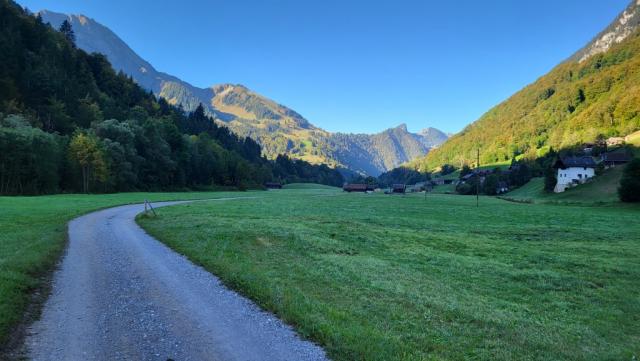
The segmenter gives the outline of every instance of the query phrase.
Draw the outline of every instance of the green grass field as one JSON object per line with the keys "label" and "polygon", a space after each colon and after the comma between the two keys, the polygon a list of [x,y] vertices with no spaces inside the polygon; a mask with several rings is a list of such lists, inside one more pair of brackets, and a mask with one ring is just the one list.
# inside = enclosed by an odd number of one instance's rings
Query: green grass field
{"label": "green grass field", "polygon": [[438,185],[434,187],[430,193],[437,194],[455,194],[456,190],[456,186],[452,184],[445,184],[443,185]]}
{"label": "green grass field", "polygon": [[263,193],[259,198],[220,203],[201,203],[162,208],[157,218],[140,218],[142,226],[173,248],[222,278],[224,282],[297,327],[301,334],[322,344],[334,360],[629,360],[640,355],[640,209],[636,206],[597,207],[515,203],[482,196],[480,208],[475,208],[475,197],[436,195],[387,196],[380,194],[348,194],[328,189],[299,189]]}
{"label": "green grass field", "polygon": [[292,184],[288,184],[284,185],[283,189],[293,190],[296,189],[331,189],[335,190],[339,188],[330,186],[318,184],[308,183],[290,183]]}
{"label": "green grass field", "polygon": [[506,198],[535,202],[566,203],[580,203],[584,204],[603,203],[615,203],[619,202],[617,190],[618,189],[624,166],[619,166],[608,170],[604,173],[594,178],[591,182],[569,189],[562,193],[549,193],[544,191],[544,178],[535,178],[523,186],[505,195]]}
{"label": "green grass field", "polygon": [[636,147],[636,148],[640,148],[640,131],[637,131],[627,136],[627,144],[630,144]]}
{"label": "green grass field", "polygon": [[30,300],[30,295],[42,282],[42,276],[47,274],[58,260],[65,245],[66,235],[66,222],[80,215],[98,209],[122,204],[143,202],[145,198],[151,201],[185,199],[212,198],[224,196],[222,192],[208,193],[128,193],[105,195],[63,195],[32,197],[0,197],[0,271],[0,349],[13,327],[21,320]]}

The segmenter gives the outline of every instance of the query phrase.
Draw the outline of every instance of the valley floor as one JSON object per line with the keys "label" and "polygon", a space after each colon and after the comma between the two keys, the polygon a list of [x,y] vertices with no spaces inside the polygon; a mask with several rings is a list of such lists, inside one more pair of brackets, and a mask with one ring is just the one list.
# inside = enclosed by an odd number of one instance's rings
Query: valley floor
{"label": "valley floor", "polygon": [[640,356],[640,332],[637,327],[640,313],[640,238],[639,207],[595,207],[513,203],[483,196],[477,209],[474,197],[443,195],[416,195],[398,196],[347,194],[332,189],[292,189],[268,192],[261,198],[232,203],[198,203],[162,208],[157,218],[140,219],[141,226],[171,247],[220,277],[224,282],[296,327],[299,333],[322,344],[334,360],[449,360],[472,359],[497,360],[576,360],[629,359]]}
{"label": "valley floor", "polygon": [[[321,344],[334,360],[448,360],[471,359],[498,360],[578,360],[629,359],[640,356],[640,302],[640,207],[618,204],[602,207],[515,203],[481,196],[479,209],[475,207],[475,197],[439,194],[396,196],[377,194],[346,194],[334,188],[293,185],[287,189],[257,193],[259,197],[238,202],[203,202],[160,208],[156,217],[137,219],[146,230],[189,259],[220,277],[223,282],[295,327],[299,334]],[[67,221],[92,210],[149,199],[154,201],[232,197],[256,197],[256,193],[217,193],[66,195],[39,197],[0,197],[0,344],[4,343],[33,299],[32,292],[40,287],[64,250]]]}
{"label": "valley floor", "polygon": [[199,199],[225,197],[229,193],[217,192],[197,192],[193,193],[130,193],[95,195],[61,195],[30,197],[0,197],[0,357],[10,341],[19,341],[15,334],[21,331],[15,328],[22,320],[25,313],[31,304],[43,300],[32,297],[35,290],[42,291],[48,275],[60,258],[65,246],[67,235],[67,222],[85,213],[99,209],[123,204],[140,203],[146,199],[153,201]]}

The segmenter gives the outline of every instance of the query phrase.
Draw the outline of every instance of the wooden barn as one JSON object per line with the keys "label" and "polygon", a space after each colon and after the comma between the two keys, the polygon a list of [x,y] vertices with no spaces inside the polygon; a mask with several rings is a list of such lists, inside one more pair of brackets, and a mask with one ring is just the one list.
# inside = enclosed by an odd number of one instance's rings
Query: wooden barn
{"label": "wooden barn", "polygon": [[618,150],[609,152],[602,154],[601,159],[602,163],[608,168],[610,167],[614,167],[617,165],[621,165],[630,162],[633,158],[633,154],[624,148],[623,150]]}
{"label": "wooden barn", "polygon": [[268,182],[264,184],[267,189],[282,189],[283,185],[281,183],[277,182]]}
{"label": "wooden barn", "polygon": [[343,185],[343,191],[350,192],[362,192],[373,191],[375,188],[372,186],[366,184],[348,183]]}
{"label": "wooden barn", "polygon": [[404,184],[393,184],[391,188],[391,193],[404,194],[405,194],[406,190],[406,185]]}

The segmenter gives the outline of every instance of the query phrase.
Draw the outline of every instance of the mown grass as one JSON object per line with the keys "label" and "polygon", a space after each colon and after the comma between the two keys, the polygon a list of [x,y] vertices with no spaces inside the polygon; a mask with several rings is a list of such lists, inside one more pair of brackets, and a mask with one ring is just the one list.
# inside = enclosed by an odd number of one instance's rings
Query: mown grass
{"label": "mown grass", "polygon": [[66,235],[66,223],[75,217],[93,210],[122,204],[143,202],[146,198],[151,201],[186,199],[214,198],[224,196],[225,193],[216,192],[202,193],[128,193],[104,195],[61,195],[34,197],[0,197],[0,350],[12,329],[21,320],[30,300],[31,292],[41,285],[43,276],[55,265],[65,245]]}
{"label": "mown grass", "polygon": [[283,189],[287,189],[291,190],[296,189],[329,189],[338,190],[339,188],[334,187],[326,185],[311,183],[292,183],[284,185]]}
{"label": "mown grass", "polygon": [[617,190],[618,189],[624,166],[618,166],[604,172],[602,175],[597,176],[591,181],[582,185],[569,189],[562,193],[549,193],[544,190],[544,178],[534,178],[522,187],[506,194],[505,197],[517,200],[522,200],[538,202],[595,204],[600,203],[615,203],[619,202]]}
{"label": "mown grass", "polygon": [[456,191],[456,186],[452,184],[443,184],[445,185],[440,185],[434,186],[431,192],[429,193],[438,194],[454,194]]}
{"label": "mown grass", "polygon": [[260,198],[220,203],[197,203],[160,209],[159,217],[139,220],[144,228],[178,251],[222,278],[224,282],[297,327],[299,333],[322,344],[334,360],[630,360],[640,354],[640,207],[584,207],[514,203],[483,197],[479,208],[475,207],[475,197],[432,195],[387,196],[378,194],[346,194],[329,190],[285,190],[267,193]]}

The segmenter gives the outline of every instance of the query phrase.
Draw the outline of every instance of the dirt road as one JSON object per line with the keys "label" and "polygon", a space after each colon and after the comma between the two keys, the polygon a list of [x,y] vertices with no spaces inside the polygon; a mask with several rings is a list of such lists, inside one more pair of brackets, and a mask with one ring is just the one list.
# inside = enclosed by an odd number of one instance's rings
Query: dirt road
{"label": "dirt road", "polygon": [[[95,212],[73,220],[69,225],[69,245],[59,270],[54,275],[52,294],[44,306],[42,318],[31,327],[26,342],[29,357],[34,360],[231,360],[325,360],[326,356],[321,348],[298,337],[293,330],[271,314],[262,311],[250,301],[223,286],[217,278],[168,248],[141,230],[134,221],[135,216],[143,210],[143,205],[128,205]],[[176,202],[165,202],[156,206],[172,205]]]}

